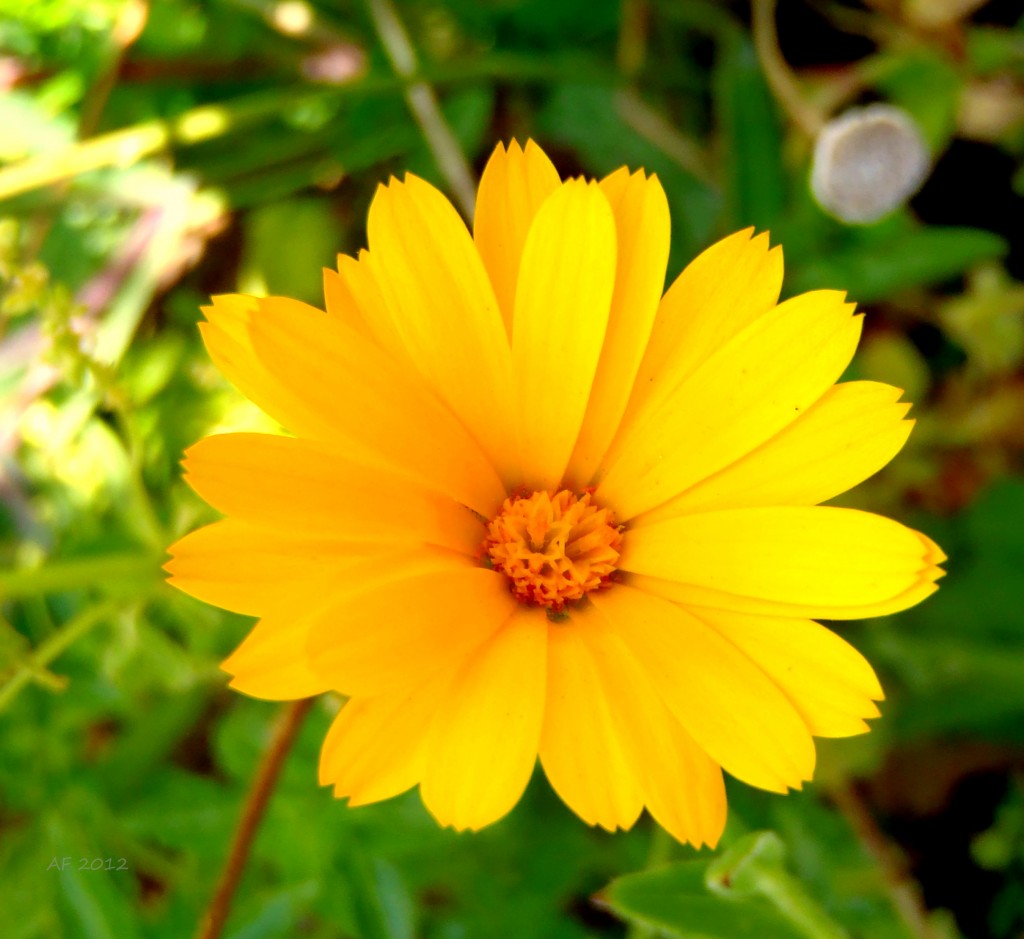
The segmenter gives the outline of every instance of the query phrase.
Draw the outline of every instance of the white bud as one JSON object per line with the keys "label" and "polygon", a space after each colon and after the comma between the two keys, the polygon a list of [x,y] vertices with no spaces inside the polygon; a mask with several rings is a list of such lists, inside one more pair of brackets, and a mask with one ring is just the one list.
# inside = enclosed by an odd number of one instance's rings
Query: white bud
{"label": "white bud", "polygon": [[292,36],[302,36],[309,31],[313,23],[314,13],[310,5],[302,0],[284,0],[271,8],[269,18],[274,26],[282,33]]}
{"label": "white bud", "polygon": [[811,189],[816,199],[826,211],[845,222],[864,224],[876,221],[905,203],[922,185],[930,169],[930,155],[920,130],[908,113],[900,108],[885,104],[874,104],[863,108],[851,109],[824,125],[816,140],[811,178]]}

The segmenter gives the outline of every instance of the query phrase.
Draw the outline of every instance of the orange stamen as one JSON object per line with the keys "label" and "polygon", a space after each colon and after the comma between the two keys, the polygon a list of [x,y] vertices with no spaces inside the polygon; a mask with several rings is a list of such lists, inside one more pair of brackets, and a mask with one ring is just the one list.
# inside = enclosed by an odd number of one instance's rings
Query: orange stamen
{"label": "orange stamen", "polygon": [[580,496],[564,489],[552,494],[546,490],[506,499],[500,512],[489,524],[483,549],[497,570],[507,575],[514,595],[524,603],[546,606],[554,612],[560,612],[567,602],[580,600],[590,591],[606,585],[616,568],[622,537],[610,511],[593,504],[590,491]]}

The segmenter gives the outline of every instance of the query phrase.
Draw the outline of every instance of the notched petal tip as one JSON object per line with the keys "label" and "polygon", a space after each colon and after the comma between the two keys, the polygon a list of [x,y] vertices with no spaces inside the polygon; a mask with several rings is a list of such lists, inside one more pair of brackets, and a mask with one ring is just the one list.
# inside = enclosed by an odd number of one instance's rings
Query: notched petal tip
{"label": "notched petal tip", "polygon": [[917,531],[913,532],[920,540],[923,550],[920,568],[914,581],[908,588],[892,598],[879,611],[866,611],[865,616],[887,615],[901,612],[919,604],[936,592],[939,588],[938,581],[947,575],[947,571],[939,565],[948,559],[936,543],[925,535]]}
{"label": "notched petal tip", "polygon": [[[926,551],[925,560],[932,565],[938,565],[948,560],[947,556],[936,542],[922,532],[916,532],[924,546]],[[943,570],[940,576],[946,574]]]}
{"label": "notched petal tip", "polygon": [[488,164],[492,160],[500,160],[506,157],[507,153],[514,147],[519,147],[514,138],[507,145],[501,140],[497,141],[488,159]]}
{"label": "notched petal tip", "polygon": [[214,294],[210,298],[211,302],[200,307],[208,322],[213,323],[218,320],[226,319],[231,320],[247,320],[252,313],[257,310],[262,302],[261,298],[246,294],[233,293]]}

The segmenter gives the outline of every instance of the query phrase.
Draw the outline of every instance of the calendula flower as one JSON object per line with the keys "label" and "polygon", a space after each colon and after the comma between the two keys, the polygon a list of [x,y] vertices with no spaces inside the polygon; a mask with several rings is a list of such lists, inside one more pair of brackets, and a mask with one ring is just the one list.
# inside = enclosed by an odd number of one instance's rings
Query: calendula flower
{"label": "calendula flower", "polygon": [[599,182],[562,180],[538,146],[498,146],[483,173],[472,236],[444,195],[414,175],[378,188],[368,216],[368,249],[325,274],[326,312],[285,298],[217,297],[201,329],[212,358],[231,381],[294,436],[226,434],[203,439],[186,454],[187,481],[226,518],[187,536],[173,547],[170,582],[204,601],[261,618],[225,666],[237,690],[266,699],[296,699],[332,690],[348,697],[323,746],[320,777],[353,806],[385,799],[415,786],[440,823],[475,830],[504,816],[519,799],[539,758],[552,787],[584,821],[611,830],[631,827],[644,807],[678,840],[715,844],[727,814],[722,770],[756,787],[783,792],[813,777],[815,737],[863,733],[883,694],[870,666],[852,647],[813,619],[861,618],[901,611],[933,592],[943,554],[928,538],[884,517],[819,505],[877,471],[901,448],[911,427],[898,389],[864,380],[835,384],[854,354],[862,324],[840,292],[816,291],[779,303],[783,255],[749,230],[726,238],[697,257],[662,296],[669,245],[669,212],[658,178],[622,168]]}

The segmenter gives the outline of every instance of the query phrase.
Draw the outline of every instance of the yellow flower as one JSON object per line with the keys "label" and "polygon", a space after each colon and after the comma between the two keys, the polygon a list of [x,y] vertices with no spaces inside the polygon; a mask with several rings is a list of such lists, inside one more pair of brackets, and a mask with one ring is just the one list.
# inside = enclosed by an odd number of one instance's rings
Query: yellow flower
{"label": "yellow flower", "polygon": [[861,322],[840,292],[816,291],[779,303],[783,255],[749,230],[728,237],[701,254],[662,295],[669,245],[668,203],[656,177],[621,169],[601,181],[563,180],[534,143],[497,148],[483,173],[473,236],[443,195],[414,175],[378,188],[368,216],[368,249],[325,274],[326,312],[283,298],[217,297],[201,329],[211,356],[226,376],[294,436],[227,434],[204,439],[187,452],[187,481],[227,518],[186,536],[172,548],[171,583],[202,600],[261,618],[225,666],[237,690],[264,699],[294,699],[333,690],[349,697],[324,742],[320,776],[353,805],[383,800],[418,785],[425,804],[440,823],[475,830],[506,815],[526,787],[538,756],[554,789],[584,821],[611,830],[631,827],[643,808],[682,842],[716,844],[726,816],[722,769],[752,785],[781,793],[811,779],[816,758],[812,738],[864,733],[883,693],[869,664],[845,641],[812,620],[879,616],[912,606],[934,590],[943,554],[927,537],[875,514],[819,505],[874,473],[897,453],[911,429],[898,389],[864,380],[835,384],[855,353]]}

